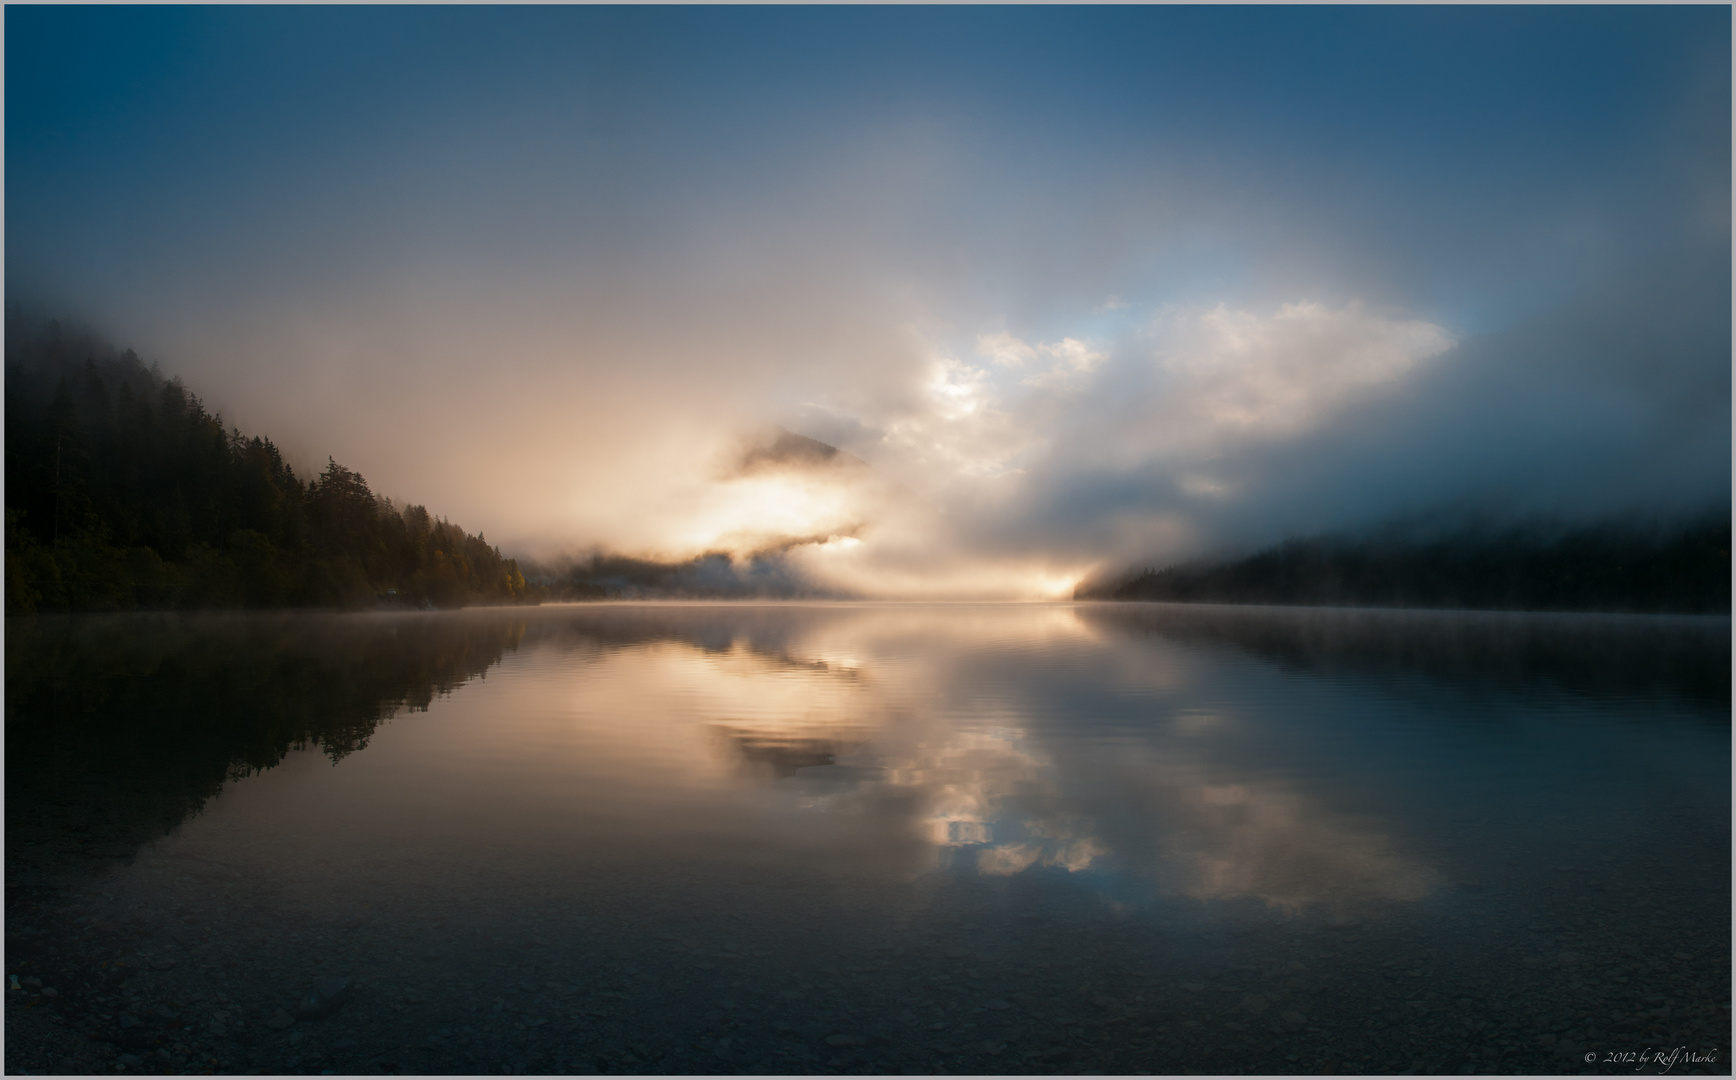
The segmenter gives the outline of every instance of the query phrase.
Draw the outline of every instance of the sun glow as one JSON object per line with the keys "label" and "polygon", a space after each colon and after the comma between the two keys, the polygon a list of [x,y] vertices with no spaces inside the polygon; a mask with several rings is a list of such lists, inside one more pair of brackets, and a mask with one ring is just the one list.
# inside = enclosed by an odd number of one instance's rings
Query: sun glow
{"label": "sun glow", "polygon": [[822,546],[852,546],[857,542],[852,534],[861,527],[858,507],[850,489],[797,473],[743,477],[719,483],[707,488],[676,541],[683,554],[723,551],[739,557],[798,543],[822,542]]}
{"label": "sun glow", "polygon": [[991,601],[1041,601],[1070,599],[1077,584],[1087,576],[1089,567],[1013,562],[958,553],[912,558],[901,550],[897,537],[866,529],[862,537],[839,537],[824,543],[801,548],[790,554],[812,579],[846,594],[883,599]]}

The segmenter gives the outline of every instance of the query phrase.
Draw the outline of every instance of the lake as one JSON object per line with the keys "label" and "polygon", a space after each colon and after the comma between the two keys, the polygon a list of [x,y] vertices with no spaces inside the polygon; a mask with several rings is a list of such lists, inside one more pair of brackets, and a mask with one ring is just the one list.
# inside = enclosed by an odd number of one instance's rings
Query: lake
{"label": "lake", "polygon": [[7,1071],[834,1073],[1729,1073],[1731,972],[1730,621],[1726,619],[1128,605],[666,604],[363,614],[139,615],[7,621]]}

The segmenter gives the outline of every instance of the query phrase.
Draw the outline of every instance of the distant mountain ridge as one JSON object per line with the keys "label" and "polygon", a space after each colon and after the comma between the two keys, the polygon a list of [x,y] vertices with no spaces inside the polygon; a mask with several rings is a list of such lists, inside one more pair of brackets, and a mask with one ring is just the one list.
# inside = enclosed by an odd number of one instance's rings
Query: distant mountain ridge
{"label": "distant mountain ridge", "polygon": [[1536,524],[1493,530],[1467,530],[1429,538],[1333,536],[1291,540],[1242,558],[1197,560],[1161,569],[1148,569],[1115,582],[1081,586],[1075,598],[1209,603],[1717,614],[1731,612],[1730,510],[1725,506],[1670,526],[1643,527],[1603,524],[1554,529]]}
{"label": "distant mountain ridge", "polygon": [[797,468],[836,467],[868,467],[866,462],[827,443],[780,427],[774,429],[770,440],[754,443],[742,456],[737,468],[740,474],[747,475],[763,471]]}
{"label": "distant mountain ridge", "polygon": [[841,599],[850,597],[817,587],[800,574],[784,558],[788,545],[739,557],[723,552],[711,552],[683,560],[662,560],[601,552],[545,565],[527,561],[522,565],[529,580],[547,589],[550,600],[643,599]]}
{"label": "distant mountain ridge", "polygon": [[[793,549],[855,534],[864,524],[854,522],[810,535],[764,535],[757,548],[748,552],[715,550],[684,558],[665,558],[600,550],[522,563],[528,579],[547,588],[553,600],[626,599],[840,599],[848,596],[810,581],[786,557]],[[870,470],[866,461],[824,442],[777,426],[758,432],[724,468],[725,480],[779,473],[806,475]]]}

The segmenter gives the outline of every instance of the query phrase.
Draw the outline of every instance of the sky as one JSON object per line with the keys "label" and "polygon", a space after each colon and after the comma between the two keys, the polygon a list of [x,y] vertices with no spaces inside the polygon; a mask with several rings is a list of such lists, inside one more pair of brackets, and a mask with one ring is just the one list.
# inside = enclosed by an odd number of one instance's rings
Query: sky
{"label": "sky", "polygon": [[[1082,578],[1336,530],[1459,520],[1655,518],[1729,502],[1731,486],[1731,16],[1728,7],[9,7],[5,13],[6,298],[85,322],[184,380],[229,422],[270,437],[310,473],[332,456],[396,499],[424,504],[513,553],[548,559],[596,550],[667,559],[771,550],[815,588],[866,596],[1023,598],[1065,594]],[[839,446],[850,460],[744,464],[782,428]]]}

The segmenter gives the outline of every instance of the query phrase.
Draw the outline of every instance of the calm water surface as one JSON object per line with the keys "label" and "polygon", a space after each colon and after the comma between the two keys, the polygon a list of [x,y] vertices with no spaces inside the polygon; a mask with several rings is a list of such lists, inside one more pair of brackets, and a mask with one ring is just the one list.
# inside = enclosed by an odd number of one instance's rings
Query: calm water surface
{"label": "calm water surface", "polygon": [[[8,1065],[16,1072],[40,1016],[83,1036],[105,1071],[454,1072],[1661,1072],[1612,1055],[1681,1050],[1670,1072],[1730,1072],[1730,621],[1114,605],[803,605],[608,605],[422,614],[84,618],[7,626],[8,972],[43,981],[8,993]],[[331,1015],[290,1023],[299,994],[330,977],[354,987]]]}

